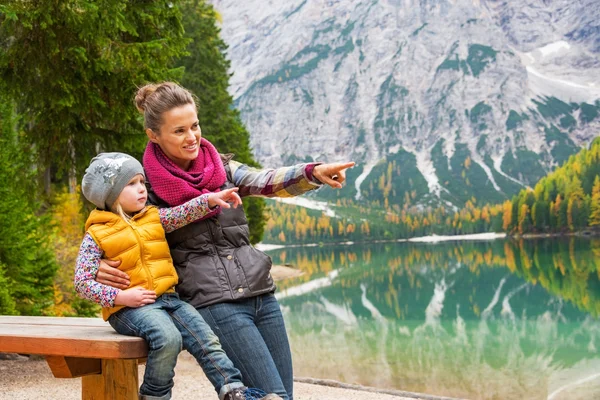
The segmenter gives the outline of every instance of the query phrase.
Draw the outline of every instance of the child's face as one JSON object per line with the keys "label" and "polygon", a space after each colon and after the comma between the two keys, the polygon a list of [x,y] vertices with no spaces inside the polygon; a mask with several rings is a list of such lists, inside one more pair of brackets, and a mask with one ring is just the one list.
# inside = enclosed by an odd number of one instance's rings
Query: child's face
{"label": "child's face", "polygon": [[144,177],[140,174],[138,174],[130,180],[121,192],[117,200],[123,209],[124,212],[128,214],[132,214],[142,210],[145,206],[147,198],[147,190],[146,190]]}

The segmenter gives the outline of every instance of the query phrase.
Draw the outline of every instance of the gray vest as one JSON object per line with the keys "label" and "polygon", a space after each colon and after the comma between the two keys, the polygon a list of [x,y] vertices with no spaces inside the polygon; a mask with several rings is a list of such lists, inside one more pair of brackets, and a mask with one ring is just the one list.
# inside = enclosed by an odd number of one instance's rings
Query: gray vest
{"label": "gray vest", "polygon": [[[175,289],[182,299],[195,307],[202,307],[217,303],[247,298],[274,291],[275,286],[270,273],[272,262],[270,256],[250,245],[248,224],[243,207],[233,208],[222,210],[217,216],[189,224],[166,235],[172,258],[180,280]],[[149,200],[160,207],[165,206],[157,197],[149,187]],[[224,162],[228,179],[222,189],[233,187],[229,166]]]}

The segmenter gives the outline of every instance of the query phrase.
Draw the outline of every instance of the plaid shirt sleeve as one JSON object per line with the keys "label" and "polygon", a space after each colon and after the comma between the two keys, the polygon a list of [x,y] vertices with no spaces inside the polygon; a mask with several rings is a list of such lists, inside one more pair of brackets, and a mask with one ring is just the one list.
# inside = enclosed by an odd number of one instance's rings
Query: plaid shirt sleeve
{"label": "plaid shirt sleeve", "polygon": [[229,164],[234,185],[240,189],[238,193],[241,197],[248,196],[277,197],[293,197],[321,187],[322,183],[317,180],[312,174],[314,167],[321,163],[298,164],[294,166],[275,169],[256,169],[232,160]]}

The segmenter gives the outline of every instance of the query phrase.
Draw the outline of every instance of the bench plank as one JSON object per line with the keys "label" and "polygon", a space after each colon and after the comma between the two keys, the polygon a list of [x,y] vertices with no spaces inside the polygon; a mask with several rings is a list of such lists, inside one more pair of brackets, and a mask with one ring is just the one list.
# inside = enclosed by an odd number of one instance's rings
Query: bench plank
{"label": "bench plank", "polygon": [[109,323],[100,318],[70,317],[42,317],[20,316],[0,316],[0,324],[14,324],[37,325],[50,325],[71,326],[110,327]]}
{"label": "bench plank", "polygon": [[106,323],[98,319],[77,318],[75,322],[67,318],[39,317],[14,317],[0,316],[0,352],[4,352],[85,358],[117,359],[128,358],[143,358],[147,356],[147,346],[145,341],[141,338],[119,335]]}
{"label": "bench plank", "polygon": [[44,355],[55,377],[65,378],[82,377],[82,400],[138,400],[138,360],[147,357],[147,346],[144,339],[117,334],[109,324],[98,318],[76,318],[0,316],[0,352],[5,352]]}

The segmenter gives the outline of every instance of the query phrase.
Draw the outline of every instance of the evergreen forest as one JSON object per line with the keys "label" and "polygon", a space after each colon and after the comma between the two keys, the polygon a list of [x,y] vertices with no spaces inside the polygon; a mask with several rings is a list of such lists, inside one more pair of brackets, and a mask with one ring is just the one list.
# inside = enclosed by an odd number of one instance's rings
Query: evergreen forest
{"label": "evergreen forest", "polygon": [[[147,142],[141,115],[134,107],[133,98],[138,87],[150,82],[177,81],[195,94],[203,133],[222,153],[234,153],[236,160],[257,166],[250,151],[248,134],[227,91],[230,76],[226,45],[221,39],[218,25],[219,17],[212,6],[200,0],[149,2],[73,0],[31,2],[11,0],[0,3],[0,199],[0,314],[79,316],[97,315],[98,307],[76,297],[73,288],[73,271],[86,217],[91,208],[81,197],[79,183],[90,159],[98,153],[114,151],[127,152],[140,160]],[[258,242],[262,236],[264,200],[250,199],[244,202],[251,227],[251,239]]]}

